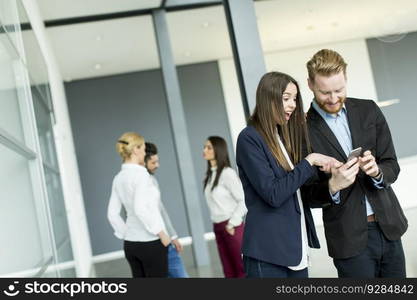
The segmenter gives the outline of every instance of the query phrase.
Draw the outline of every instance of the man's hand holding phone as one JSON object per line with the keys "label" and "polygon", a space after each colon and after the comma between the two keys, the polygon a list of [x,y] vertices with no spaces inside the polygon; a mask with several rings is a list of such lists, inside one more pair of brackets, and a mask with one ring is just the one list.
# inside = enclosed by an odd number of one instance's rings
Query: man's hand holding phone
{"label": "man's hand holding phone", "polygon": [[348,187],[353,184],[359,171],[359,167],[358,158],[353,158],[344,164],[340,163],[334,165],[331,169],[331,173],[332,175],[329,181],[329,190],[332,195],[336,194],[339,191]]}
{"label": "man's hand holding phone", "polygon": [[353,184],[359,171],[359,158],[362,152],[362,147],[357,148],[352,150],[349,155],[345,164],[339,163],[334,165],[331,169],[332,176],[329,181],[329,189],[332,195],[336,194],[339,191],[348,187]]}
{"label": "man's hand holding phone", "polygon": [[376,179],[380,179],[381,175],[381,173],[377,164],[375,158],[371,153],[372,152],[368,150],[364,152],[363,156],[359,158],[359,162],[360,168],[364,173]]}
{"label": "man's hand holding phone", "polygon": [[351,151],[345,164],[335,164],[331,170],[332,176],[329,181],[329,189],[332,194],[334,194],[343,189],[353,184],[360,169],[365,173],[370,176],[376,179],[380,179],[381,173],[377,164],[374,157],[369,150],[365,151],[361,157],[362,149],[363,148],[359,147]]}

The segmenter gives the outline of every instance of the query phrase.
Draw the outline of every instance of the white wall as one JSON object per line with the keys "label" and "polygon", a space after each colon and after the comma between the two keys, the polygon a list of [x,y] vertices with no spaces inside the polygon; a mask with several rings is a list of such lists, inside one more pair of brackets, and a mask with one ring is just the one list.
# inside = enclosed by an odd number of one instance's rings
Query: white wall
{"label": "white wall", "polygon": [[241,130],[246,126],[246,122],[241,97],[237,76],[235,69],[234,61],[231,59],[226,59],[224,60],[219,60],[218,64],[223,92],[225,100],[225,103],[233,145],[234,150],[236,151],[236,144],[238,136]]}
{"label": "white wall", "polygon": [[401,204],[404,209],[410,208],[417,207],[417,194],[413,190],[413,188],[416,183],[415,181],[417,177],[417,155],[410,157],[404,158],[399,160],[400,167],[401,169],[400,174],[396,182],[392,186]]}

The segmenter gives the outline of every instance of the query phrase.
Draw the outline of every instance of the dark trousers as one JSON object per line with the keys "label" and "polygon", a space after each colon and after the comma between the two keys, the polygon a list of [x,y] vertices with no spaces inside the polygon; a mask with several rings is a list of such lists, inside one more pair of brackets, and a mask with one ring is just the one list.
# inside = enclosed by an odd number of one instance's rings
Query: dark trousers
{"label": "dark trousers", "polygon": [[345,259],[334,259],[334,264],[337,269],[339,278],[406,278],[405,259],[401,240],[391,241],[385,238],[377,222],[368,222],[368,241],[367,246],[359,255]]}
{"label": "dark trousers", "polygon": [[168,256],[167,247],[164,246],[159,239],[158,240],[146,242],[140,242],[124,241],[124,248],[125,256],[130,266],[134,278],[145,277],[167,277],[168,273]]}
{"label": "dark trousers", "polygon": [[235,228],[235,232],[234,235],[230,235],[226,230],[225,227],[228,222],[229,221],[225,221],[220,223],[214,223],[213,226],[214,231],[219,254],[223,269],[224,274],[226,278],[240,278],[245,277],[241,252],[242,243],[244,226],[243,223]]}
{"label": "dark trousers", "polygon": [[245,271],[247,275],[247,278],[308,278],[308,268],[296,271],[284,266],[281,266],[266,262],[246,256],[243,256],[244,265]]}

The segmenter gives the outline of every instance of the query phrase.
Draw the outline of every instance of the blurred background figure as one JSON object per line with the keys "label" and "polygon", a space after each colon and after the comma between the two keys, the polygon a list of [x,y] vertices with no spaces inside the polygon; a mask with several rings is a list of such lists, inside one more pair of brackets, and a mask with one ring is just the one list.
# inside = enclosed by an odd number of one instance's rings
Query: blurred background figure
{"label": "blurred background figure", "polygon": [[[144,166],[145,148],[145,142],[143,137],[133,132],[123,133],[117,142],[116,149],[122,158],[123,162],[121,171],[115,177],[113,181],[112,190],[108,208],[108,218],[114,230],[114,234],[120,239],[124,239],[124,249],[126,258],[131,268],[133,277],[167,277],[168,271],[167,257],[168,253],[167,247],[170,243],[170,239],[166,232],[166,228],[159,208],[160,196],[159,190],[154,185],[151,177]],[[126,221],[124,221],[120,215],[122,205],[126,211]]]}
{"label": "blurred background figure", "polygon": [[[159,199],[159,207],[169,235],[171,239],[171,243],[168,247],[168,277],[175,278],[187,278],[189,277],[187,273],[182,260],[179,254],[183,249],[183,247],[179,241],[178,236],[174,228],[167,212],[160,197]],[[158,151],[156,145],[152,143],[146,142],[145,166],[150,174],[152,183],[157,190],[160,191],[158,182],[154,175],[156,171],[159,167],[159,162]]]}
{"label": "blurred background figure", "polygon": [[245,276],[241,254],[242,241],[244,226],[243,219],[247,211],[244,201],[244,194],[241,182],[237,174],[231,167],[226,142],[223,138],[216,136],[210,136],[205,143],[203,153],[204,160],[207,160],[207,170],[204,182],[204,192],[209,209],[215,235],[220,258],[222,265],[224,274],[226,278],[239,278]]}

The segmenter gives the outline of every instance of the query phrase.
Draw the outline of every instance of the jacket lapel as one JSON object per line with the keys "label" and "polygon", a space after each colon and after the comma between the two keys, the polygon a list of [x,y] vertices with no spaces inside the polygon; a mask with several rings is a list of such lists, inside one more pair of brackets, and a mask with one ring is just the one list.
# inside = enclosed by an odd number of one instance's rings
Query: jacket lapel
{"label": "jacket lapel", "polygon": [[[354,102],[350,102],[348,98],[345,103],[347,114],[348,122],[352,140],[352,148],[354,149],[360,146],[362,146],[360,142],[361,130],[361,124],[360,113],[357,108],[357,107]],[[367,133],[362,133],[365,134]]]}
{"label": "jacket lapel", "polygon": [[319,131],[327,140],[340,155],[346,160],[347,160],[346,154],[344,152],[336,137],[331,130],[325,121],[320,115],[314,108],[311,104],[309,111],[308,112],[308,118],[312,121],[307,125],[311,128],[309,129],[314,129]]}

